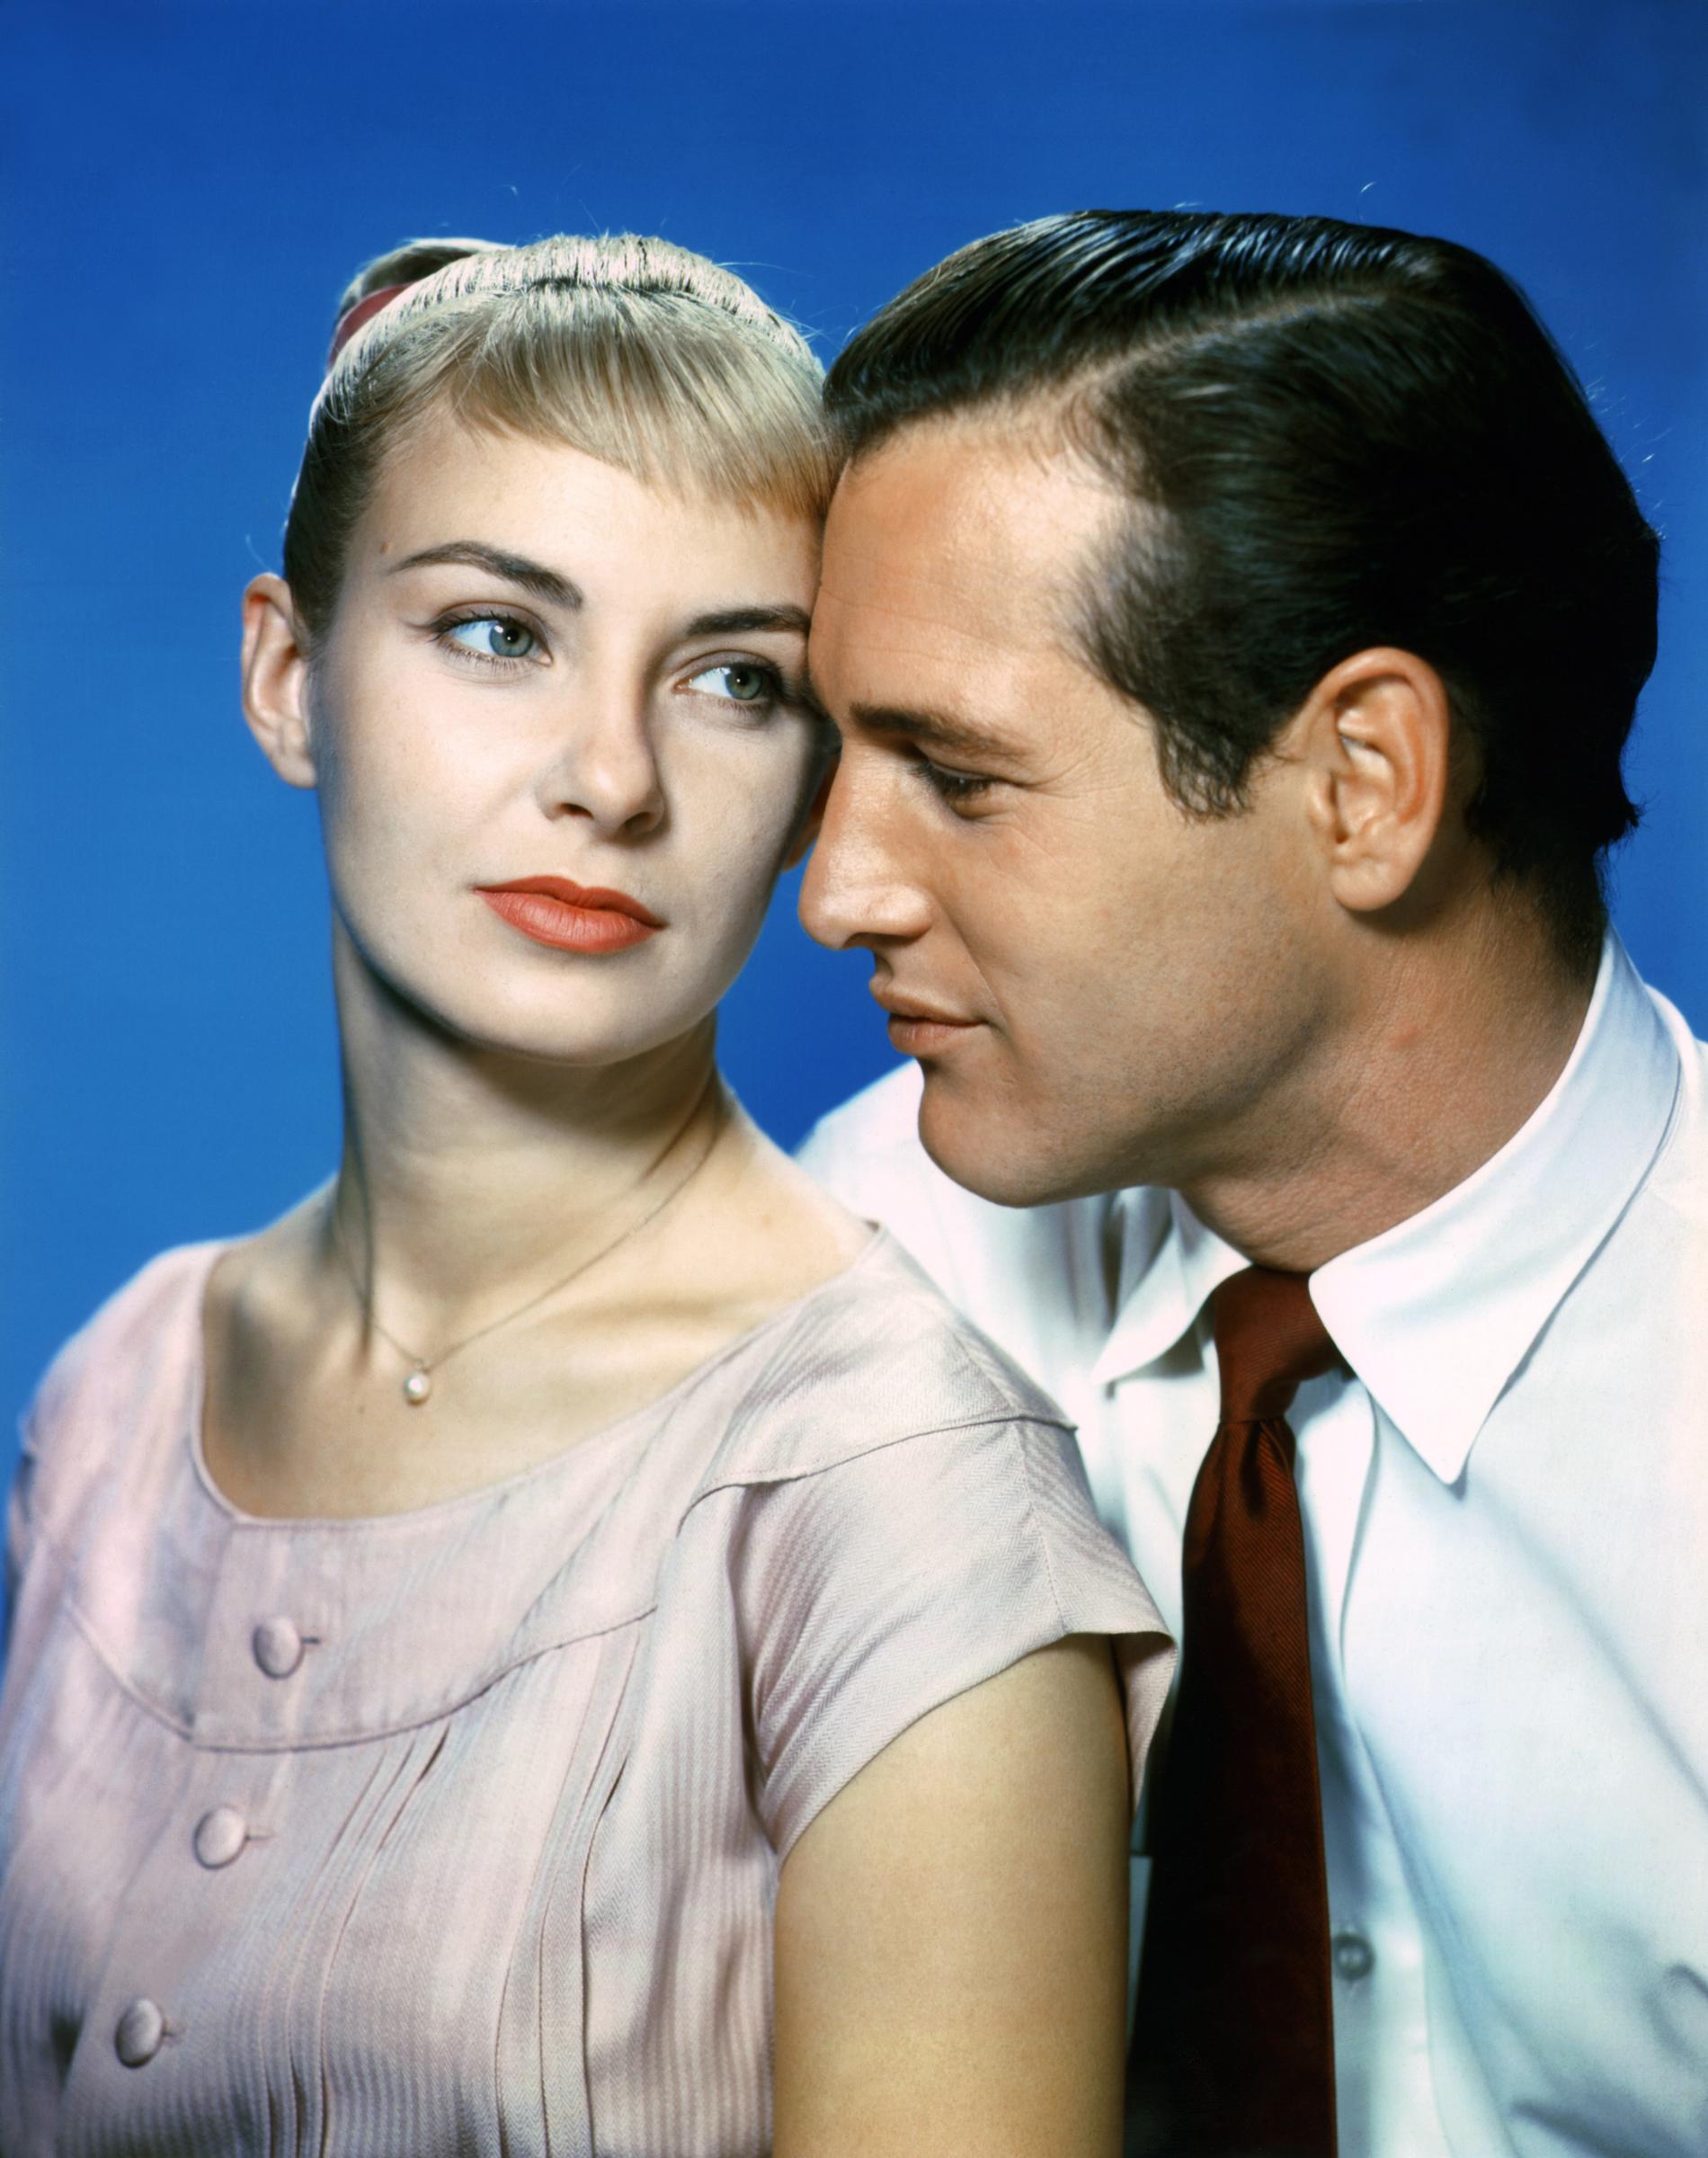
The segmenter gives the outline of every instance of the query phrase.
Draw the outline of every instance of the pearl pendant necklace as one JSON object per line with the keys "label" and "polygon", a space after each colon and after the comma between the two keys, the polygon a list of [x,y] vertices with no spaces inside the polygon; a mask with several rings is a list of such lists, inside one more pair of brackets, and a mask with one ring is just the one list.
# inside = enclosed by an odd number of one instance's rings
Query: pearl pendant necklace
{"label": "pearl pendant necklace", "polygon": [[[404,1344],[382,1324],[373,1308],[371,1285],[363,1285],[345,1247],[338,1223],[334,1193],[327,1216],[333,1246],[367,1320],[376,1333],[404,1359],[407,1369],[401,1384],[402,1399],[412,1408],[424,1405],[433,1396],[433,1370],[461,1351],[537,1309],[648,1226],[684,1191],[710,1157],[727,1119],[720,1094],[712,1119],[709,1137],[690,1168],[657,1200],[601,1247],[582,1260],[573,1270],[517,1306],[427,1358]],[[707,1094],[717,1085],[715,1073],[680,1130],[659,1156],[648,1176],[662,1168],[692,1123]]]}

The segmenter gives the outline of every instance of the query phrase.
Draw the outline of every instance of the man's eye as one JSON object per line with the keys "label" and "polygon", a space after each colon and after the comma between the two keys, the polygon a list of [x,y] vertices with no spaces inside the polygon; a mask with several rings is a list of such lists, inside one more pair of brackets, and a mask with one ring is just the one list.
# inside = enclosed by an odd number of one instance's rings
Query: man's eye
{"label": "man's eye", "polygon": [[448,641],[460,650],[485,659],[521,659],[532,655],[538,641],[532,630],[513,619],[495,615],[468,619],[449,625],[445,632]]}
{"label": "man's eye", "polygon": [[986,775],[956,771],[921,757],[917,762],[916,768],[926,781],[945,799],[953,804],[968,801],[985,792],[994,782]]}
{"label": "man's eye", "polygon": [[718,664],[704,669],[689,679],[688,688],[739,704],[759,707],[777,700],[782,691],[779,678],[771,668],[752,662]]}

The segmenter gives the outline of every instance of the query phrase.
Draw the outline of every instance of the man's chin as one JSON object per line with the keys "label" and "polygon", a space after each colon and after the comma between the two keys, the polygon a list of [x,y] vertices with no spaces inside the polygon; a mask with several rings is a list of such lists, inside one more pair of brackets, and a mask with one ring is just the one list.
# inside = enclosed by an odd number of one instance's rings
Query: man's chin
{"label": "man's chin", "polygon": [[925,1066],[918,1131],[924,1151],[943,1174],[980,1198],[1002,1207],[1023,1208],[1050,1203],[1102,1187],[1071,1179],[1066,1163],[1056,1157],[1047,1142],[1047,1120],[1030,1118],[1015,1103],[984,1110],[966,1092]]}
{"label": "man's chin", "polygon": [[992,1098],[925,1065],[925,1090],[919,1100],[919,1142],[947,1177],[995,1207],[1048,1207],[1144,1182],[1163,1182],[1135,1148],[1123,1148],[1124,1133],[1093,1133],[1078,1128],[1062,1103]]}

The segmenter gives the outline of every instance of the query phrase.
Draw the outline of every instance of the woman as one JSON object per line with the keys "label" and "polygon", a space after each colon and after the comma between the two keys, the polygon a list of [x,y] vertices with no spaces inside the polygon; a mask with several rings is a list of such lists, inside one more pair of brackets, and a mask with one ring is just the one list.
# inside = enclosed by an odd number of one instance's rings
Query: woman
{"label": "woman", "polygon": [[61,1353],[31,1411],[13,1526],[17,1601],[0,1726],[0,2147],[35,2151],[752,2153],[773,2146],[780,2153],[1112,2151],[1118,2133],[1126,1812],[1170,1661],[1152,1606],[1090,1513],[1056,1413],[946,1309],[894,1247],[824,1198],[743,1118],[716,1077],[713,1010],[752,947],[776,873],[807,845],[826,751],[800,680],[830,464],[806,348],[734,278],[661,242],[558,239],[516,250],[451,242],[383,257],[347,292],[275,576],[245,596],[244,703],[273,769],[318,797],[329,870],[347,1128],[337,1178],[260,1235],[156,1259]]}

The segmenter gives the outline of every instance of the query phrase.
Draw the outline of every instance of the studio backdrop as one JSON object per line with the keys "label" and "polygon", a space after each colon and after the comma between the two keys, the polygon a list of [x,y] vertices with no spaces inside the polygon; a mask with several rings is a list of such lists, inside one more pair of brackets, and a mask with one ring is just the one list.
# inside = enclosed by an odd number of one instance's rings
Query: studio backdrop
{"label": "studio backdrop", "polygon": [[[1660,655],[1631,755],[1644,824],[1615,865],[1615,916],[1642,971],[1708,1032],[1708,611],[1704,599],[1708,391],[1704,365],[1708,10],[1690,0],[1364,0],[1364,4],[797,0],[279,0],[272,6],[73,0],[9,14],[1,122],[12,168],[4,244],[4,1220],[0,1389],[7,1425],[56,1343],[150,1253],[260,1226],[329,1173],[336,1157],[337,1083],[314,802],[275,781],[243,729],[236,696],[237,594],[258,567],[276,568],[288,493],[338,290],[359,263],[408,236],[632,229],[665,235],[739,268],[830,357],[861,318],[945,252],[999,226],[1074,206],[1184,205],[1317,212],[1443,234],[1488,253],[1525,286],[1581,376],[1667,548]],[[750,1109],[784,1143],[892,1062],[860,957],[822,953],[797,929],[792,876],[722,1020],[725,1066]]]}

